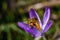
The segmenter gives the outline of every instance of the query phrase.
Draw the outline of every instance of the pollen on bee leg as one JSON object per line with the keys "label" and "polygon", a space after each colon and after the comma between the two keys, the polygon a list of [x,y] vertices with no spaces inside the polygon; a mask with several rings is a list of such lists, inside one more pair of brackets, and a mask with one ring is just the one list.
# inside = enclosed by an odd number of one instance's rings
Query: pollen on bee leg
{"label": "pollen on bee leg", "polygon": [[36,29],[40,31],[41,30],[40,25],[38,21],[35,22]]}

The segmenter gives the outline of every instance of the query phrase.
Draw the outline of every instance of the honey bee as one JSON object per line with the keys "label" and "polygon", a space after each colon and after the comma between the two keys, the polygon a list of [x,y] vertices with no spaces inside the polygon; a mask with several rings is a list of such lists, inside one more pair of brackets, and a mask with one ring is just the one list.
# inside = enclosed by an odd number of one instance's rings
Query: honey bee
{"label": "honey bee", "polygon": [[33,19],[29,19],[29,24],[31,27],[32,28],[35,26],[37,30],[41,31],[39,30],[41,30],[40,25],[37,19],[35,18],[31,18]]}

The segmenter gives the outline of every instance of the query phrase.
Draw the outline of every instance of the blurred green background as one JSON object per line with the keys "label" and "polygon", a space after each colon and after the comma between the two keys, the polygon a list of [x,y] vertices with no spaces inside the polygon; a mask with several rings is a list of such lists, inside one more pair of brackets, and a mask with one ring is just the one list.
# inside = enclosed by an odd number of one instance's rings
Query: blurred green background
{"label": "blurred green background", "polygon": [[[42,3],[46,2],[47,1],[47,2],[52,1],[56,1],[54,0],[48,0],[50,1],[45,0],[35,0],[37,1],[33,0],[0,0],[0,40],[34,40],[34,38],[29,34],[25,32],[25,31],[18,27],[17,22],[19,21],[23,22],[27,22],[27,21],[29,17],[29,9],[28,11],[29,7],[30,6],[32,5],[33,7],[33,4]],[[53,21],[53,25],[52,26],[44,35],[45,36],[40,39],[41,40],[60,40],[60,5],[57,4],[56,6],[52,5],[53,6],[49,6],[51,10],[51,15],[50,19]],[[42,19],[43,15],[45,10],[44,11],[45,7],[42,8],[40,9],[41,8],[37,9],[35,8],[37,13],[38,13],[41,19]],[[47,4],[47,6],[48,6],[48,5]]]}

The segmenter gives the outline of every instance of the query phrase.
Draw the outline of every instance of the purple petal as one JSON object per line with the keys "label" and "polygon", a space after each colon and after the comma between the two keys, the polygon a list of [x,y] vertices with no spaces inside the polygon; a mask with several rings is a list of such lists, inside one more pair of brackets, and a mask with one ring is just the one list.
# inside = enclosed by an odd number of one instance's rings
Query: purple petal
{"label": "purple petal", "polygon": [[38,15],[35,10],[31,8],[30,11],[29,16],[30,14],[30,19],[35,18],[33,17],[37,18],[38,22],[39,20],[40,26],[41,28],[42,26],[42,24],[40,19]]}
{"label": "purple petal", "polygon": [[39,36],[40,34],[40,32],[35,28],[31,28],[29,25],[22,22],[18,22],[18,26],[23,29],[27,32],[34,36],[35,37]]}
{"label": "purple petal", "polygon": [[44,29],[50,17],[50,8],[47,7],[45,10],[45,12],[43,18],[43,29]]}
{"label": "purple petal", "polygon": [[33,28],[27,31],[35,37],[39,37],[41,34],[42,33],[35,28]]}
{"label": "purple petal", "polygon": [[22,22],[18,22],[18,26],[23,29],[26,30],[26,29],[29,30],[29,25],[26,24]]}
{"label": "purple petal", "polygon": [[34,9],[30,9],[30,14],[29,12],[30,18],[37,17],[36,13]]}
{"label": "purple petal", "polygon": [[50,20],[45,27],[43,31],[43,32],[47,32],[51,26],[52,25],[52,21]]}

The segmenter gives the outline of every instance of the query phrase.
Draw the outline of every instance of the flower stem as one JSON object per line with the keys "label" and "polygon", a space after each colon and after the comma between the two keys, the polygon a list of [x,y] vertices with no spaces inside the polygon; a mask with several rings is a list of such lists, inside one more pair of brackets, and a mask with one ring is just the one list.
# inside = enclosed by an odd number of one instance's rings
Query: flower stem
{"label": "flower stem", "polygon": [[40,40],[41,36],[37,37],[33,40]]}

